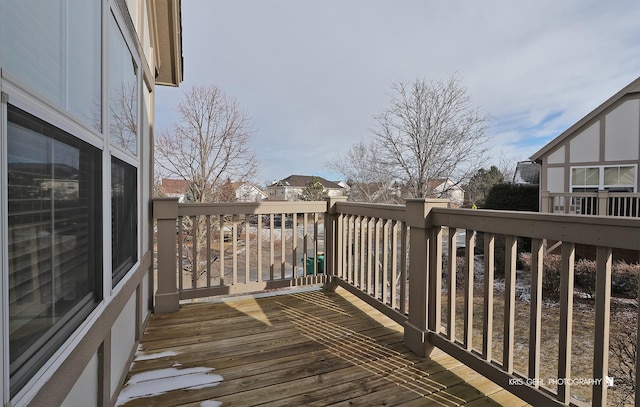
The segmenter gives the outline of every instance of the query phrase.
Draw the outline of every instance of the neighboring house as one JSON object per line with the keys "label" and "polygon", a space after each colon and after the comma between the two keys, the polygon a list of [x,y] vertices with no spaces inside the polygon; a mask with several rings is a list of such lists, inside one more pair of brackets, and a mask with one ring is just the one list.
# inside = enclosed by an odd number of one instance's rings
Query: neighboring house
{"label": "neighboring house", "polygon": [[179,198],[179,202],[183,204],[185,197],[190,185],[190,181],[179,179],[162,179],[159,188],[159,192],[162,197],[175,197]]}
{"label": "neighboring house", "polygon": [[351,190],[351,186],[345,181],[341,181],[334,181],[336,184],[343,188],[344,194],[345,195],[349,195],[349,194]]}
{"label": "neighboring house", "polygon": [[238,202],[260,202],[267,199],[268,195],[264,191],[254,184],[249,182],[236,182],[231,184],[235,192],[235,197]]}
{"label": "neighboring house", "polygon": [[267,189],[268,199],[271,201],[297,201],[301,199],[301,196],[304,190],[313,179],[321,183],[325,190],[326,195],[333,197],[340,196],[345,196],[345,190],[339,185],[334,182],[325,179],[321,177],[313,176],[292,175],[279,181],[274,181]]}
{"label": "neighboring house", "polygon": [[178,86],[182,79],[181,0],[40,0],[20,1],[0,0],[0,185],[1,193],[0,214],[0,313],[2,321],[0,325],[0,404],[4,406],[114,406],[152,307],[154,279],[153,274],[151,203],[153,192],[153,147],[154,98],[156,85]]}
{"label": "neighboring house", "polygon": [[629,216],[640,216],[640,199],[638,195],[640,184],[638,169],[640,162],[640,78],[638,78],[588,114],[533,155],[531,160],[541,165],[540,184],[542,211],[589,214]]}
{"label": "neighboring house", "polygon": [[359,183],[353,184],[349,190],[349,200],[356,202],[363,202],[389,204],[396,204],[402,202],[402,194],[400,186],[394,182],[373,182],[371,183]]}
{"label": "neighboring house", "polygon": [[530,161],[522,161],[517,163],[513,178],[513,183],[518,184],[539,185],[540,173],[540,165],[534,162]]}
{"label": "neighboring house", "polygon": [[442,198],[449,199],[455,207],[459,207],[463,205],[464,199],[464,191],[462,187],[451,179],[447,178],[448,179],[434,179],[428,180],[428,187],[430,191],[433,191],[430,197],[437,198]]}

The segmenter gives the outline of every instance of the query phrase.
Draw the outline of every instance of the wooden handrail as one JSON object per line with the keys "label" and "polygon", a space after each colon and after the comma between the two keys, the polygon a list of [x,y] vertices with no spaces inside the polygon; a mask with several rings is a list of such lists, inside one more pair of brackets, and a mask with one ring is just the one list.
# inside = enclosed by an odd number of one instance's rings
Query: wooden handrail
{"label": "wooden handrail", "polygon": [[[597,261],[593,373],[593,405],[605,405],[607,399],[606,376],[608,368],[610,293],[611,287],[611,249],[639,250],[640,246],[640,219],[633,218],[447,208],[446,200],[412,199],[404,205],[377,205],[347,202],[330,197],[326,202],[281,202],[214,204],[178,204],[177,199],[155,199],[154,205],[157,233],[158,289],[155,296],[156,312],[171,312],[177,310],[180,299],[319,283],[339,284],[403,325],[405,344],[418,355],[427,355],[435,345],[532,404],[565,405],[572,402],[570,380],[560,381],[554,390],[540,386],[542,315],[542,287],[544,244],[547,240],[562,242],[558,358],[558,378],[571,379],[573,283],[576,244],[597,246]],[[531,297],[529,309],[528,368],[519,374],[514,366],[515,328],[515,281],[518,238],[531,238]],[[497,235],[505,235],[505,281],[503,322],[494,326],[494,291],[495,239]],[[474,310],[475,240],[479,232],[484,235],[484,276],[481,332],[473,331]],[[465,232],[462,280],[463,310],[456,308],[456,256],[458,236]],[[206,251],[206,267],[192,266],[190,277],[183,282],[182,262],[188,255],[195,259]],[[205,249],[199,250],[195,231],[188,231],[187,219],[194,225],[201,217],[206,232]],[[502,355],[492,353],[494,329],[503,326]],[[214,252],[218,252],[219,279],[214,285],[211,259]],[[456,315],[462,313],[463,331],[460,339],[456,335]],[[442,301],[444,277],[447,296],[444,319]],[[473,345],[477,335],[481,335],[481,349],[476,350]],[[324,251],[323,273],[318,262],[319,251]],[[225,266],[230,259],[232,273],[225,279]],[[199,269],[206,277],[206,284],[200,285]],[[231,237],[229,243],[223,238],[228,231]],[[303,259],[301,276],[298,260]],[[510,385],[514,379],[523,385]],[[268,273],[263,274],[263,267],[268,265]],[[610,193],[607,200],[618,195]]]}

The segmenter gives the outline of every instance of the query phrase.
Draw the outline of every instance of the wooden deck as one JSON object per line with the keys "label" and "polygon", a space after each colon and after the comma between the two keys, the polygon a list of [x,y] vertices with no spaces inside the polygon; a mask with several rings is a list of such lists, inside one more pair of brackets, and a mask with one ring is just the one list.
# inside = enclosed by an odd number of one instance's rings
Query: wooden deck
{"label": "wooden deck", "polygon": [[401,327],[344,290],[339,289],[335,292],[315,291],[290,292],[285,295],[257,298],[230,299],[223,302],[182,305],[179,312],[173,314],[153,315],[142,339],[140,348],[117,405],[136,406],[194,406],[198,407],[272,405],[276,406],[327,405],[356,406],[392,405],[413,406],[497,406],[524,406],[524,402],[437,349],[428,360],[417,357],[404,346]]}

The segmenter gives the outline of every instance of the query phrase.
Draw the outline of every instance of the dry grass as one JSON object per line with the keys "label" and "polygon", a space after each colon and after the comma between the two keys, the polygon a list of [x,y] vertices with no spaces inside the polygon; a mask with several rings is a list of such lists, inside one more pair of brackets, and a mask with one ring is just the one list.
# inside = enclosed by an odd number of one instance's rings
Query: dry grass
{"label": "dry grass", "polygon": [[[576,379],[591,379],[593,375],[593,367],[595,316],[593,299],[575,297],[573,310],[571,376]],[[560,306],[554,298],[543,296],[542,313],[542,338],[540,346],[541,363],[540,368],[540,378],[546,383],[557,378],[560,316]],[[514,370],[526,377],[528,369],[529,329],[530,304],[524,295],[524,299],[516,299],[514,338]],[[637,309],[633,303],[613,301],[611,315],[611,344],[618,343],[632,345],[635,340],[634,336],[637,318]],[[629,384],[629,375],[635,376],[633,363],[628,367],[628,361],[623,361],[613,350],[610,351],[609,372],[616,382],[616,386],[609,389],[609,405],[623,405],[632,404],[633,390]],[[503,358],[504,310],[504,291],[501,285],[501,280],[496,279],[494,290],[492,349],[492,360],[501,365]],[[474,294],[473,348],[481,353],[482,345],[484,286],[475,282]],[[459,284],[456,296],[456,337],[461,339],[464,331],[464,322],[462,312],[464,305],[464,294]],[[591,385],[572,385],[571,390],[572,397],[589,403],[593,395]],[[442,322],[446,326],[448,293],[444,287],[442,298]],[[553,392],[557,390],[555,386],[546,386]],[[635,344],[633,351],[635,356]]]}

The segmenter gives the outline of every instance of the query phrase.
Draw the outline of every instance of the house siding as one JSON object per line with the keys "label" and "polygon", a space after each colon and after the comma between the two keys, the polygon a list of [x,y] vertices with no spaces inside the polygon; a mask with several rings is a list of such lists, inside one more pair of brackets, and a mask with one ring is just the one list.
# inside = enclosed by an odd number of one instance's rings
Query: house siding
{"label": "house siding", "polygon": [[[640,177],[637,169],[640,165],[640,96],[639,92],[640,78],[638,79],[584,118],[531,157],[532,160],[537,161],[542,165],[540,187],[541,191],[547,191],[553,193],[572,193],[572,183],[571,174],[572,168],[582,167],[589,168],[604,168],[614,166],[634,166],[635,170],[635,190],[640,191]],[[604,188],[601,184],[597,188]]]}
{"label": "house siding", "polygon": [[[2,274],[0,281],[0,320],[1,404],[15,406],[110,406],[114,404],[136,349],[136,344],[152,309],[153,275],[152,253],[153,233],[149,203],[153,195],[152,142],[154,88],[159,81],[176,87],[181,80],[181,64],[175,65],[181,57],[181,40],[179,36],[180,0],[164,0],[156,2],[137,0],[83,0],[81,5],[99,8],[101,23],[93,25],[99,31],[102,47],[97,87],[102,90],[99,112],[100,127],[49,95],[50,89],[44,89],[16,70],[16,54],[0,54],[0,88],[2,96],[0,107],[0,188],[2,192],[0,203],[0,263]],[[10,390],[9,341],[9,271],[8,248],[10,241],[7,229],[9,209],[8,204],[7,110],[9,105],[22,110],[88,145],[101,151],[102,212],[98,222],[102,232],[101,270],[95,274],[101,280],[96,289],[98,297],[93,309],[33,373],[26,384],[15,391]],[[108,131],[109,121],[109,35],[115,32],[108,27],[115,21],[135,66],[137,131],[134,152],[116,146]],[[134,168],[136,173],[137,223],[136,238],[133,242],[136,260],[117,284],[112,282],[111,206],[109,200],[113,181],[110,172],[113,157],[121,160]],[[0,30],[0,45],[10,43],[23,47],[22,38],[6,37],[7,30]],[[11,7],[22,3],[0,0],[0,16]],[[163,79],[154,78],[160,59],[163,65]],[[68,39],[67,51],[84,41],[77,39]],[[73,82],[64,83],[71,91],[78,91]],[[54,53],[58,43],[46,43]],[[56,7],[57,3],[42,0],[47,6]],[[153,36],[157,33],[164,36],[162,42]],[[38,2],[30,2],[28,7],[38,7]],[[51,78],[51,85],[57,86],[55,78]],[[74,79],[71,73],[64,80]],[[170,44],[166,38],[179,43]],[[59,18],[61,13],[51,13]]]}

